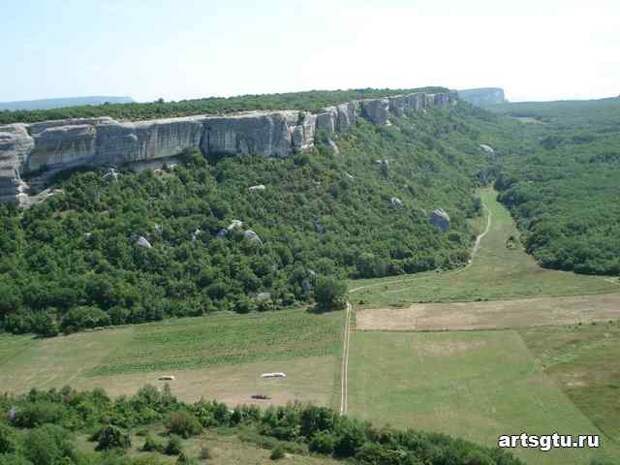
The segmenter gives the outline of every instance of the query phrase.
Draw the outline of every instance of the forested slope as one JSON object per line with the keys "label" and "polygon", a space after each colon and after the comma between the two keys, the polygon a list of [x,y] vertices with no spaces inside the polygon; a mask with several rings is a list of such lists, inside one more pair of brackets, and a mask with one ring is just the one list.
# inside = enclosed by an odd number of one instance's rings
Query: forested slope
{"label": "forested slope", "polygon": [[495,129],[503,127],[500,145],[503,145],[502,169],[496,185],[502,192],[500,200],[510,208],[524,234],[525,247],[543,266],[591,274],[620,274],[620,99],[605,99],[596,101],[505,104],[490,108],[494,111],[522,120],[510,122],[497,120]]}
{"label": "forested slope", "polygon": [[[377,127],[362,121],[337,141],[340,153],[336,155],[326,146],[282,160],[240,156],[209,161],[197,153],[186,153],[184,164],[156,172],[122,172],[117,179],[100,171],[76,173],[57,185],[64,191],[24,212],[2,205],[0,239],[0,313],[6,331],[50,333],[104,325],[150,321],[173,315],[198,315],[219,310],[245,312],[293,305],[311,300],[317,276],[373,277],[464,265],[469,257],[472,238],[467,219],[479,214],[480,206],[474,196],[476,174],[489,162],[478,144],[479,131],[472,129],[477,112],[464,104],[450,110],[435,110],[394,121],[391,126]],[[451,228],[444,233],[429,223],[429,213],[441,207],[451,215]],[[248,189],[261,184],[265,189]]]}

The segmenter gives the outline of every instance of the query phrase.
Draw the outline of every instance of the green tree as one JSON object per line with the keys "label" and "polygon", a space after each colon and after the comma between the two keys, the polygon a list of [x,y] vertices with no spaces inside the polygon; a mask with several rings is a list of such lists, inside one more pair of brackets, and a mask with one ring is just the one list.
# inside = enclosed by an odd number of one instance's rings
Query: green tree
{"label": "green tree", "polygon": [[346,300],[347,286],[345,281],[330,277],[318,277],[314,291],[314,295],[316,303],[316,309],[319,311],[327,311],[343,309],[346,305]]}
{"label": "green tree", "polygon": [[75,450],[69,434],[66,430],[58,426],[50,424],[46,424],[29,432],[24,441],[24,454],[27,459],[37,465],[62,465],[75,463]]}

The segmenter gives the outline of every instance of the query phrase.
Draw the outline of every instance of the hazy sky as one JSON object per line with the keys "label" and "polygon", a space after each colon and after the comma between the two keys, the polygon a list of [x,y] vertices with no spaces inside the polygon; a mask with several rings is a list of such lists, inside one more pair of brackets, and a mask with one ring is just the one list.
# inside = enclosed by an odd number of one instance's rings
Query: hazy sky
{"label": "hazy sky", "polygon": [[175,99],[302,90],[368,87],[410,87],[440,85],[452,88],[502,86],[512,101],[602,97],[620,94],[620,1],[616,0],[458,0],[385,0],[373,1],[325,0],[0,0],[0,40],[1,46],[0,101],[90,95],[128,95],[138,100]]}

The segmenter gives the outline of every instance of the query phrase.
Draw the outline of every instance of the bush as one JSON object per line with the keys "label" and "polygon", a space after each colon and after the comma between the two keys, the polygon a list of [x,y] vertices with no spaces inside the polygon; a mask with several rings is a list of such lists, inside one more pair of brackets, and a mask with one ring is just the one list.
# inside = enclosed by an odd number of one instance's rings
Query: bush
{"label": "bush", "polygon": [[11,428],[0,423],[0,454],[8,454],[12,453],[16,451],[16,438],[14,433]]}
{"label": "bush", "polygon": [[185,453],[181,452],[178,457],[177,462],[176,460],[176,465],[192,465],[196,462],[195,461],[189,458]]}
{"label": "bush", "polygon": [[[382,445],[373,443],[367,443],[359,450],[355,456],[356,462],[362,465],[372,465],[405,464],[412,464],[421,463],[414,459],[410,459],[405,451],[391,449]],[[469,465],[487,465],[486,462],[471,462],[463,462]]]}
{"label": "bush", "polygon": [[327,432],[317,432],[311,437],[309,444],[309,450],[318,453],[328,455],[333,454],[336,442],[334,435]]}
{"label": "bush", "polygon": [[148,434],[145,439],[144,444],[141,451],[150,452],[161,452],[164,450],[164,446],[162,442],[150,434]]}
{"label": "bush", "polygon": [[119,428],[113,425],[108,425],[101,429],[97,434],[98,443],[95,450],[101,451],[102,450],[119,449],[123,450],[128,449],[131,445],[131,440],[128,434]]}
{"label": "bush", "polygon": [[111,321],[109,316],[106,312],[96,307],[82,306],[72,308],[63,318],[61,324],[63,330],[68,331],[72,331],[110,325]]}
{"label": "bush", "polygon": [[284,458],[285,456],[284,448],[280,445],[277,445],[272,451],[270,457],[271,460],[278,460]]}
{"label": "bush", "polygon": [[317,281],[314,293],[317,309],[320,311],[327,311],[343,309],[346,304],[346,297],[347,287],[344,281],[329,277],[320,277]]}
{"label": "bush", "polygon": [[182,451],[182,442],[180,437],[172,435],[169,439],[163,452],[167,455],[179,455]]}
{"label": "bush", "polygon": [[24,457],[13,454],[0,454],[0,465],[34,465]]}
{"label": "bush", "polygon": [[366,437],[361,425],[356,422],[349,420],[345,420],[338,429],[338,437],[334,446],[334,453],[336,456],[344,458],[354,456],[359,449],[366,443]]}
{"label": "bush", "polygon": [[166,425],[168,432],[182,437],[183,438],[188,438],[201,432],[202,428],[197,418],[191,413],[183,411],[169,413]]}
{"label": "bush", "polygon": [[60,427],[55,425],[48,424],[33,430],[26,436],[24,443],[24,454],[27,459],[37,465],[57,465],[74,461],[75,455],[74,447],[70,439],[67,431]]}
{"label": "bush", "polygon": [[15,426],[25,428],[33,428],[48,423],[59,423],[66,413],[64,406],[62,405],[43,400],[37,400],[39,401],[29,402],[19,405],[13,418],[12,422]]}

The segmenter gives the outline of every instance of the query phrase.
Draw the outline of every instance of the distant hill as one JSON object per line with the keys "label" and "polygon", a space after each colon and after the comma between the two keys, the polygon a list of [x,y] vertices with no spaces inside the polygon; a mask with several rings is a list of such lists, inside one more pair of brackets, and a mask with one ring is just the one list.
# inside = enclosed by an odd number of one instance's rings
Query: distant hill
{"label": "distant hill", "polygon": [[504,90],[500,88],[478,88],[474,89],[459,90],[458,94],[460,98],[476,106],[483,106],[499,104],[507,102],[505,98]]}
{"label": "distant hill", "polygon": [[0,102],[0,110],[9,110],[13,111],[22,110],[41,110],[68,107],[90,105],[100,105],[106,103],[132,103],[135,101],[130,97],[100,96],[90,96],[86,97],[80,97],[58,98],[24,101]]}

